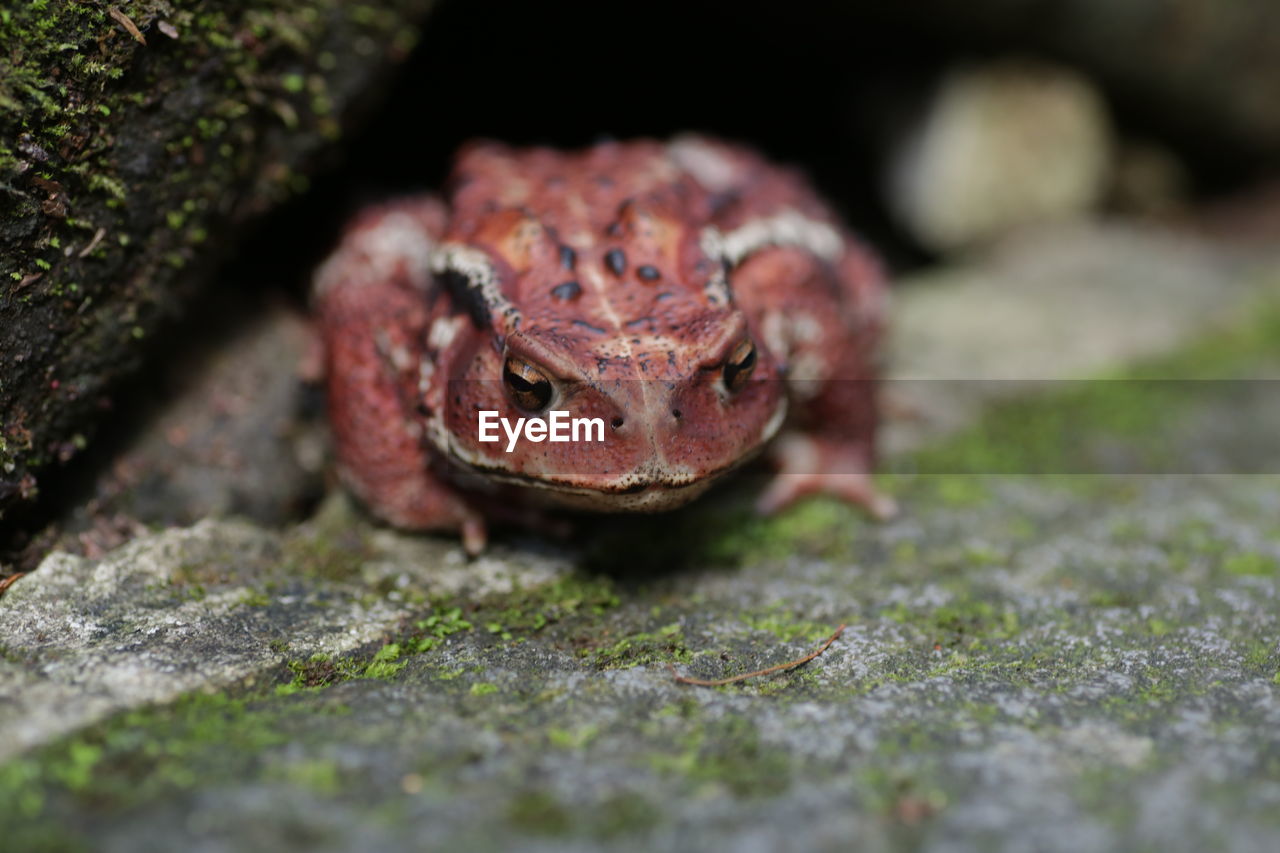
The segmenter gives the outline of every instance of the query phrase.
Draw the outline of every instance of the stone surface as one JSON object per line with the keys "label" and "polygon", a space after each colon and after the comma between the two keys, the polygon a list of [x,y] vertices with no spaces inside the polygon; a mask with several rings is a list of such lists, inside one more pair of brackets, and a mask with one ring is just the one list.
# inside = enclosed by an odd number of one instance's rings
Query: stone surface
{"label": "stone surface", "polygon": [[1266,253],[1229,248],[1192,233],[1117,220],[1080,222],[1026,229],[965,262],[917,274],[902,282],[894,308],[887,394],[894,408],[910,415],[895,422],[886,443],[890,452],[910,449],[972,423],[980,408],[994,399],[1050,391],[1056,384],[1103,375],[1115,367],[1169,353],[1200,332],[1240,322],[1280,289],[1280,282]]}
{"label": "stone surface", "polygon": [[[216,333],[175,360],[149,386],[130,422],[135,425],[129,440],[96,481],[86,515],[130,518],[147,525],[188,525],[204,517],[236,515],[266,524],[281,524],[296,520],[321,492],[327,450],[317,388],[305,375],[318,347],[300,310],[273,304],[254,312],[224,310]],[[74,526],[93,527],[92,517]]]}
{"label": "stone surface", "polygon": [[[1190,850],[1272,851],[1280,834],[1280,459],[1275,398],[1262,384],[1225,386],[1238,397],[1161,396],[1134,380],[1098,396],[1049,390],[982,409],[977,424],[905,454],[942,471],[973,458],[995,460],[1007,471],[1129,470],[1127,460],[1155,449],[1219,472],[1249,466],[1252,476],[891,475],[885,482],[906,511],[879,526],[840,505],[816,500],[770,521],[750,515],[752,479],[739,480],[675,516],[593,520],[569,544],[506,536],[486,558],[468,564],[454,541],[378,530],[336,497],[304,525],[277,532],[226,520],[144,536],[97,560],[54,554],[0,600],[0,837],[19,849],[202,850],[510,849],[591,850],[675,849]],[[1083,324],[1107,358],[1069,361],[1085,372],[1143,360],[1138,376],[1275,376],[1280,354],[1280,308],[1273,299],[1212,323],[1195,287],[1172,285],[1163,309],[1200,305],[1199,322],[1175,321],[1176,333],[1128,350],[1110,339],[1124,324]],[[789,672],[713,689],[677,684],[669,669],[710,679],[782,663],[811,651],[842,622],[849,626],[822,656]],[[903,327],[967,353],[973,333],[943,319]],[[1244,268],[1204,263],[1212,281],[1275,280]],[[1010,356],[1037,357],[1018,334],[987,341]],[[1045,440],[1057,421],[1089,426],[1067,443]],[[1101,289],[1118,312],[1127,304],[1118,288]],[[1137,241],[1138,255],[1170,244]]]}
{"label": "stone surface", "polygon": [[[984,484],[978,496],[937,498],[930,482],[908,491],[909,515],[877,528],[826,504],[809,532],[778,552],[632,584],[595,580],[596,597],[538,625],[542,606],[500,597],[457,599],[468,625],[421,654],[381,654],[392,666],[378,678],[362,677],[378,661],[372,647],[356,658],[351,681],[275,693],[260,685],[125,715],[7,765],[0,778],[25,781],[1,822],[10,838],[49,844],[92,837],[100,849],[491,849],[529,843],[536,849],[664,849],[724,845],[837,849],[1129,849],[1146,844],[1175,849],[1267,850],[1280,830],[1278,612],[1280,479],[1102,481],[1090,490],[1014,479]],[[796,658],[844,620],[851,626],[821,659],[791,674],[713,690],[674,684],[665,662],[708,678]],[[315,642],[285,634],[291,645],[277,659],[306,661]],[[411,627],[397,640],[402,651],[425,633]]]}
{"label": "stone surface", "polygon": [[[362,529],[329,530],[342,521],[345,504],[340,500],[316,521],[285,536],[241,522],[212,520],[137,538],[97,561],[57,551],[5,595],[0,646],[9,657],[0,661],[0,717],[6,721],[0,761],[120,710],[172,700],[190,691],[219,689],[254,679],[282,665],[284,651],[303,656],[348,652],[388,634],[433,594],[480,594],[520,583],[544,583],[555,574],[554,564],[531,557],[514,563],[467,565],[460,549],[445,542],[407,539]],[[416,570],[422,564],[435,566],[430,574]]]}

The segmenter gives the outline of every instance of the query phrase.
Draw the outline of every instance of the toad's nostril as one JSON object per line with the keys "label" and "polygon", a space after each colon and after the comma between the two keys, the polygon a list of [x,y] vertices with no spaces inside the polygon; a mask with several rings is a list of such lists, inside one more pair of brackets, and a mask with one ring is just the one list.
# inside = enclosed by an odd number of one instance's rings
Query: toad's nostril
{"label": "toad's nostril", "polygon": [[622,427],[624,423],[624,419],[621,417],[614,417],[612,420],[611,425],[614,430],[616,430]]}
{"label": "toad's nostril", "polygon": [[680,409],[676,408],[671,411],[672,416],[676,419],[680,419],[682,417],[682,413]]}

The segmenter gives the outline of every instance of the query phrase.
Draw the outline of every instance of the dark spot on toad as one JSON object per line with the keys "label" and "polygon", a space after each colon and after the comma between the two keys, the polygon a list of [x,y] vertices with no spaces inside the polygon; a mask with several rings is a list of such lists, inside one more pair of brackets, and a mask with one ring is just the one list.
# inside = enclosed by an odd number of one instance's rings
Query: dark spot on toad
{"label": "dark spot on toad", "polygon": [[642,265],[637,268],[637,274],[643,281],[657,281],[661,276],[660,272],[655,266],[649,265]]}
{"label": "dark spot on toad", "polygon": [[620,249],[613,249],[605,254],[605,262],[609,269],[615,276],[619,276],[623,275],[626,269],[626,258],[624,252]]}
{"label": "dark spot on toad", "polygon": [[581,285],[576,281],[567,281],[552,288],[551,293],[557,299],[563,301],[570,301],[575,299],[581,294]]}

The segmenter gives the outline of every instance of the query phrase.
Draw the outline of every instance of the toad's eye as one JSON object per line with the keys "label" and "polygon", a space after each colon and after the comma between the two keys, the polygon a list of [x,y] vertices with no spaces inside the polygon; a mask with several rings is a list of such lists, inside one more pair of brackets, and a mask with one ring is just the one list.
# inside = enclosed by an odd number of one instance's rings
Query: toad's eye
{"label": "toad's eye", "polygon": [[744,339],[734,349],[724,365],[723,370],[723,381],[727,391],[736,392],[742,388],[751,376],[757,361],[757,351],[753,342],[749,339]]}
{"label": "toad's eye", "polygon": [[550,381],[543,371],[524,360],[514,357],[508,357],[505,362],[503,372],[504,384],[512,400],[519,408],[531,412],[538,412],[547,407],[551,400],[553,388]]}

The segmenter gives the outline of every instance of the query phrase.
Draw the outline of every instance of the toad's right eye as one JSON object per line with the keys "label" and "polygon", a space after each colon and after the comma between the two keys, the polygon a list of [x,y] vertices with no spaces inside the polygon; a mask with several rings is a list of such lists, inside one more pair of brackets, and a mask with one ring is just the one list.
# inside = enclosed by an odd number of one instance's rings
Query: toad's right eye
{"label": "toad's right eye", "polygon": [[737,392],[744,386],[754,370],[757,359],[757,353],[754,343],[748,338],[739,343],[723,366],[723,381],[727,390],[731,392]]}

